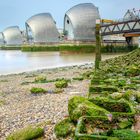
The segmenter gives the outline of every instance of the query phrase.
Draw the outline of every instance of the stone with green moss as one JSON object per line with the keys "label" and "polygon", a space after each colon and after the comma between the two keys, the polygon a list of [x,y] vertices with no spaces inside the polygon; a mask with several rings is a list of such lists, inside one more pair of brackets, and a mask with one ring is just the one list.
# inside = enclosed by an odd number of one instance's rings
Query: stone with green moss
{"label": "stone with green moss", "polygon": [[118,79],[117,83],[118,85],[118,87],[122,87],[126,86],[126,79],[122,78],[124,79]]}
{"label": "stone with green moss", "polygon": [[93,71],[87,71],[81,75],[83,76],[81,77],[84,77],[84,79],[88,79],[91,78],[91,77],[93,73]]}
{"label": "stone with green moss", "polygon": [[140,140],[140,134],[137,133],[129,129],[123,129],[121,130],[113,130],[113,134],[112,132],[111,136],[119,138],[121,140]]}
{"label": "stone with green moss", "polygon": [[83,102],[87,100],[88,99],[80,96],[76,96],[72,98],[71,98],[68,103],[68,111],[70,115],[76,107]]}
{"label": "stone with green moss", "polygon": [[133,123],[130,121],[123,121],[118,124],[121,129],[130,128],[131,128],[131,127]]}
{"label": "stone with green moss", "polygon": [[103,97],[94,97],[96,98],[91,98],[88,100],[99,106],[106,109],[106,110],[110,111],[113,115],[114,116],[130,116],[130,117],[135,115],[136,112],[133,105],[131,103],[124,99],[116,100],[111,99]]}
{"label": "stone with green moss", "polygon": [[135,84],[129,84],[123,87],[125,91],[126,90],[135,90],[139,87]]}
{"label": "stone with green moss", "polygon": [[56,88],[66,88],[68,85],[68,81],[64,80],[59,80],[61,81],[57,81],[55,84]]}
{"label": "stone with green moss", "polygon": [[111,94],[108,96],[112,99],[118,100],[122,98],[123,97],[123,93],[117,92],[115,92]]}
{"label": "stone with green moss", "polygon": [[118,90],[118,88],[114,86],[109,85],[111,86],[107,85],[90,85],[89,90],[90,93],[101,93],[105,91],[106,91],[110,93],[117,92]]}
{"label": "stone with green moss", "polygon": [[32,140],[43,136],[44,134],[44,130],[43,129],[39,127],[35,127],[29,126],[29,127],[16,131],[18,132],[14,132],[14,133],[9,135],[6,139],[7,140]]}
{"label": "stone with green moss", "polygon": [[107,138],[107,140],[121,140],[119,138],[115,137],[111,137]]}
{"label": "stone with green moss", "polygon": [[46,93],[47,91],[45,89],[36,87],[32,87],[34,88],[31,88],[30,92],[33,94],[35,94]]}
{"label": "stone with green moss", "polygon": [[0,106],[4,105],[5,104],[5,100],[0,100]]}
{"label": "stone with green moss", "polygon": [[97,116],[101,115],[102,116],[107,116],[105,115],[110,114],[110,112],[96,105],[89,101],[85,98],[81,97],[76,97],[78,96],[74,97],[69,101],[68,106],[69,115],[71,120],[75,122],[77,122],[78,119],[83,116]]}
{"label": "stone with green moss", "polygon": [[59,88],[55,88],[53,91],[53,93],[58,94],[65,92],[64,91],[64,90]]}
{"label": "stone with green moss", "polygon": [[35,78],[35,82],[40,83],[44,83],[48,80],[46,80],[46,76],[42,75],[39,76]]}
{"label": "stone with green moss", "polygon": [[133,76],[131,77],[135,76],[140,75],[140,69],[139,65],[135,64],[133,64],[131,65],[127,67],[126,66],[126,70],[125,75],[128,76]]}
{"label": "stone with green moss", "polygon": [[133,102],[136,101],[137,96],[135,91],[133,90],[128,90],[123,94],[123,98],[124,98],[129,101]]}
{"label": "stone with green moss", "polygon": [[137,92],[136,95],[137,98],[136,99],[137,102],[140,103],[140,92]]}
{"label": "stone with green moss", "polygon": [[63,120],[62,121],[55,125],[54,132],[57,138],[66,138],[66,137],[74,135],[75,126],[74,125],[69,118]]}
{"label": "stone with green moss", "polygon": [[115,123],[115,120],[109,121],[108,117],[102,116],[94,116],[90,117],[88,116],[84,116],[86,117],[81,117],[78,121],[78,123],[76,129],[75,136],[77,139],[78,140],[91,140],[89,139],[94,140],[94,139],[97,140],[107,140],[108,138],[112,138],[112,140],[113,140],[113,138],[108,136],[108,135],[111,130],[111,133],[113,128],[117,129],[118,127],[117,123]]}
{"label": "stone with green moss", "polygon": [[82,77],[74,77],[73,80],[82,81],[85,79],[81,76]]}

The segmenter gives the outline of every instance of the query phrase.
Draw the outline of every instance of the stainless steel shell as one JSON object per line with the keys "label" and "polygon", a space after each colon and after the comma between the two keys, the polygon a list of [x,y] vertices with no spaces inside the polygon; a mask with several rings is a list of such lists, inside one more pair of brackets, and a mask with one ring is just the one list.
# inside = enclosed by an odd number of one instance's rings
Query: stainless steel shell
{"label": "stainless steel shell", "polygon": [[[36,15],[35,15],[30,18],[26,21],[26,27],[27,33],[29,38],[32,38],[34,43],[38,43],[57,42],[59,41],[59,33],[56,27],[55,21],[53,19],[50,13],[41,13]],[[31,36],[30,34],[31,31]]]}
{"label": "stainless steel shell", "polygon": [[84,3],[82,4],[76,5],[66,12],[64,19],[64,30],[66,33],[69,40],[87,40],[94,41],[95,39],[95,27],[96,19],[99,19],[100,17],[99,12],[97,7],[96,7],[91,3]]}
{"label": "stainless steel shell", "polygon": [[23,44],[23,41],[21,32],[18,26],[13,26],[6,28],[3,32],[5,44],[8,45],[19,45]]}
{"label": "stainless steel shell", "polygon": [[2,32],[0,32],[0,45],[4,45],[4,37]]}

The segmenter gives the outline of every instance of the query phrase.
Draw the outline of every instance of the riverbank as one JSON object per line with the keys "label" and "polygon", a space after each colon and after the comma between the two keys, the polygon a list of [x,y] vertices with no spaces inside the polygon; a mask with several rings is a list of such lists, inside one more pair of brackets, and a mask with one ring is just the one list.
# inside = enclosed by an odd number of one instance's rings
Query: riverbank
{"label": "riverbank", "polygon": [[[95,43],[91,43],[89,44],[63,44],[47,45],[30,45],[14,46],[4,46],[0,47],[0,50],[21,50],[23,52],[53,52],[57,51],[63,53],[61,54],[78,53],[95,53],[95,47],[96,49]],[[123,45],[119,44],[121,45],[109,45],[103,46],[102,44],[101,49],[102,53],[118,53],[129,52],[138,48],[138,46],[137,45],[131,46]]]}
{"label": "riverbank", "polygon": [[[89,87],[91,80],[89,76],[93,70],[93,63],[88,64],[84,64],[84,65],[64,67],[51,69],[47,69],[29,72],[26,72],[18,74],[13,74],[0,76],[0,140],[4,140],[9,134],[22,128],[27,127],[30,125],[37,126],[43,126],[45,132],[45,136],[41,140],[53,140],[54,138],[53,132],[56,124],[61,120],[62,120],[68,116],[68,102],[72,97],[77,96],[82,96],[87,97],[89,91]],[[58,92],[56,92],[56,87],[55,85],[57,80],[63,78],[68,81],[68,87],[65,88]],[[45,90],[48,92],[36,94],[31,93],[31,90],[33,87],[46,89]],[[105,62],[112,62],[111,59]],[[111,67],[111,63],[109,66]],[[139,128],[139,123],[138,126]]]}
{"label": "riverbank", "polygon": [[[68,115],[67,108],[68,100],[72,97],[76,95],[78,95],[85,96],[88,91],[89,82],[88,78],[81,81],[75,80],[73,80],[73,78],[78,77],[83,73],[87,72],[92,70],[93,66],[93,64],[85,64],[85,65],[65,67],[51,69],[34,71],[35,72],[26,72],[18,74],[12,74],[4,76],[0,76],[0,101],[2,102],[0,106],[0,140],[4,140],[8,134],[9,134],[19,129],[27,126],[32,124],[35,125],[42,123],[45,124],[45,138],[43,139],[53,139],[53,129],[57,121],[64,119],[63,118]],[[35,95],[30,93],[30,89],[33,87],[38,87],[43,88],[47,90],[52,91],[55,89],[55,82],[41,83],[34,83],[36,77],[41,76],[46,76],[47,81],[48,80],[53,80],[59,78],[71,79],[71,83],[69,83],[67,88],[65,88],[63,92],[59,94],[49,93],[42,94],[38,95]]]}

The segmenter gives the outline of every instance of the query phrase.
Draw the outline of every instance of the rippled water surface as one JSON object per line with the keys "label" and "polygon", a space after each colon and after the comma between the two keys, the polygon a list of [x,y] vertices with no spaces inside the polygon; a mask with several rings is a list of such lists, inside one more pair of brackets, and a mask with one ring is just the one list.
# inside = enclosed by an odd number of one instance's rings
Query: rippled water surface
{"label": "rippled water surface", "polygon": [[[16,73],[28,71],[40,69],[49,68],[59,67],[64,66],[77,65],[81,64],[94,62],[95,58],[95,54],[68,54],[62,55],[58,52],[30,52],[12,51],[0,51],[0,74],[3,74]],[[117,56],[122,54],[103,54],[102,56],[102,60],[103,60]]]}

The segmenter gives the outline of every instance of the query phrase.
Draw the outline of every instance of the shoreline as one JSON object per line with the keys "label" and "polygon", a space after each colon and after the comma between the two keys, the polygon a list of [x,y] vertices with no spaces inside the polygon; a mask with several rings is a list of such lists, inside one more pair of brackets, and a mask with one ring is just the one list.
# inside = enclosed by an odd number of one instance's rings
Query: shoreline
{"label": "shoreline", "polygon": [[89,67],[93,67],[94,65],[94,63],[87,62],[85,63],[73,64],[65,66],[52,67],[48,68],[42,68],[33,70],[29,70],[21,72],[10,73],[0,74],[0,77],[7,76],[20,75],[24,74],[39,73],[45,71],[52,71],[60,69],[64,69],[76,67],[80,67],[84,66],[87,67],[85,66]]}
{"label": "shoreline", "polygon": [[[89,60],[91,61],[81,62],[75,62],[77,63],[72,62],[67,64],[66,62],[63,64],[60,63],[59,65],[51,66],[49,64],[48,68],[47,66],[40,66],[36,67],[35,65],[35,68],[29,68],[25,67],[25,69],[21,68],[17,69],[19,70],[17,71],[13,69],[12,72],[10,72],[6,71],[6,73],[3,69],[0,73],[0,76],[13,75],[21,74],[26,73],[30,73],[46,70],[52,70],[61,68],[65,68],[69,67],[69,68],[71,67],[85,65],[90,65],[94,66],[95,57],[94,59],[93,57],[93,61]],[[102,54],[102,61],[106,61],[104,60],[109,59],[116,57],[126,54],[127,53],[119,53],[117,54],[108,54],[106,55]],[[42,68],[39,68],[40,67]]]}

